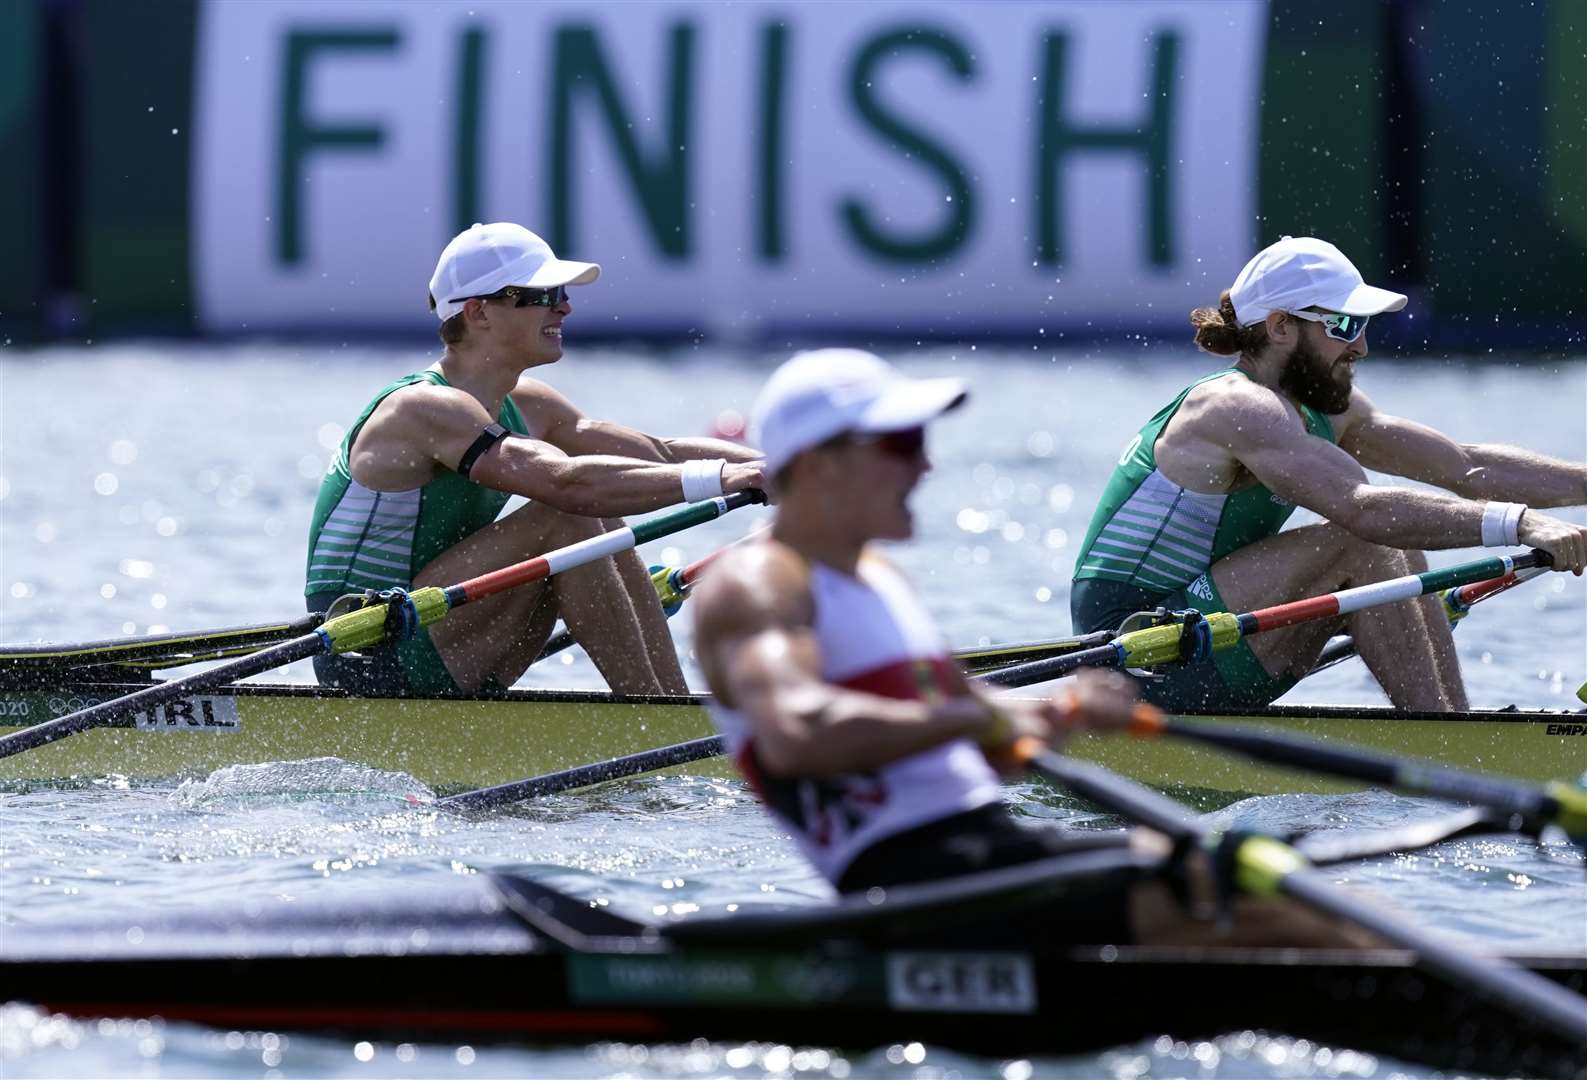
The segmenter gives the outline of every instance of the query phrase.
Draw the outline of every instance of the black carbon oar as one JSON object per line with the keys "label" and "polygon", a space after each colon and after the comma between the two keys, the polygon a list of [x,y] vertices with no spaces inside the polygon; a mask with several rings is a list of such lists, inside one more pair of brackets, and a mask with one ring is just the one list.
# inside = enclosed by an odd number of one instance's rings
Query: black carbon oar
{"label": "black carbon oar", "polygon": [[683,743],[642,752],[483,789],[465,792],[437,800],[434,805],[450,810],[481,811],[524,800],[717,756],[724,752],[722,736],[709,736]]}
{"label": "black carbon oar", "polygon": [[763,492],[752,490],[702,501],[631,526],[611,531],[451,586],[421,588],[331,619],[304,636],[184,678],[165,682],[0,737],[0,759],[26,751],[182,696],[318,655],[359,650],[441,620],[455,607],[583,565],[716,518],[738,507],[765,500]]}
{"label": "black carbon oar", "polygon": [[[1587,789],[1556,781],[1543,788],[1493,775],[1464,770],[1295,735],[1253,730],[1230,724],[1188,721],[1158,714],[1155,718],[1137,717],[1131,732],[1141,736],[1171,735],[1211,745],[1266,762],[1365,781],[1378,786],[1482,806],[1501,814],[1518,816],[1533,829],[1540,823],[1555,823],[1579,842],[1587,840]],[[1587,769],[1587,752],[1575,767]]]}
{"label": "black carbon oar", "polygon": [[164,633],[84,642],[0,644],[0,670],[32,670],[52,671],[110,664],[136,666],[138,661],[175,659],[181,662],[189,662],[214,653],[252,650],[312,632],[323,622],[323,615],[311,614],[292,621],[208,630]]}
{"label": "black carbon oar", "polygon": [[[1414,951],[1425,967],[1580,1044],[1587,1053],[1587,999],[1500,957],[1474,955],[1458,944],[1420,928],[1403,917],[1356,897],[1313,868],[1295,849],[1269,837],[1254,835],[1234,840],[1234,882],[1241,891],[1257,897],[1287,895],[1322,913],[1362,927],[1397,946]],[[1120,815],[1150,827],[1179,842],[1205,846],[1217,838],[1177,802],[1100,767],[1056,754],[1035,740],[1023,740],[1018,753],[1031,770]]]}

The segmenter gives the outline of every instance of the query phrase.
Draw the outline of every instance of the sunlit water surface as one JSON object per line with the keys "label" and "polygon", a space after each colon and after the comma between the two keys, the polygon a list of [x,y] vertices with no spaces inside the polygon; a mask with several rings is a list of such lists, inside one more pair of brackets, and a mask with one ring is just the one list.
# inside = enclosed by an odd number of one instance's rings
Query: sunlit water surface
{"label": "sunlit water surface", "polygon": [[[423,352],[310,346],[184,347],[160,344],[12,352],[0,359],[0,640],[88,638],[254,622],[298,613],[306,528],[318,478],[342,430],[377,386],[426,362]],[[425,809],[428,791],[413,778],[331,760],[241,766],[189,781],[149,787],[112,776],[73,790],[11,786],[0,792],[0,934],[6,926],[204,905],[222,909],[257,899],[372,895],[499,867],[516,867],[635,914],[756,899],[815,904],[828,896],[738,783],[709,778],[660,776],[559,796],[480,821]],[[1137,425],[1207,365],[1187,350],[1164,346],[1137,352],[1032,354],[982,349],[901,355],[913,372],[972,374],[977,392],[968,410],[933,429],[935,472],[915,500],[919,540],[894,552],[956,643],[1039,638],[1068,631],[1067,582],[1088,515],[1114,457]],[[1429,1076],[1425,1069],[1299,1040],[1238,1032],[1200,1045],[1161,1039],[1087,1058],[1023,1062],[963,1057],[926,1044],[848,1050],[750,1045],[515,1047],[377,1043],[144,1021],[72,1022],[14,1004],[0,1008],[0,1070],[7,1076],[764,1076],[1201,1076]],[[1446,932],[1504,946],[1587,951],[1587,879],[1579,851],[1510,837],[1484,837],[1337,869],[1334,877],[1372,891]],[[1587,457],[1587,361],[1519,365],[1433,361],[1363,366],[1362,381],[1381,406],[1439,424],[1468,441],[1516,441],[1575,460]],[[1456,634],[1474,702],[1569,708],[1587,672],[1587,587],[1554,574],[1483,607]],[[722,409],[745,409],[775,358],[690,350],[664,354],[577,348],[546,377],[589,411],[664,433],[700,433]],[[1275,831],[1392,826],[1440,812],[1437,804],[1379,793],[1251,798],[1223,812],[1229,821]],[[679,565],[745,533],[765,512],[748,511],[650,546],[648,561]],[[1383,700],[1358,661],[1306,681],[1290,699],[1349,704]],[[1048,788],[1020,783],[1009,792],[1019,814],[1095,827],[1112,823]],[[528,683],[596,687],[592,665],[576,650],[536,670]],[[672,624],[686,655],[688,619]]]}

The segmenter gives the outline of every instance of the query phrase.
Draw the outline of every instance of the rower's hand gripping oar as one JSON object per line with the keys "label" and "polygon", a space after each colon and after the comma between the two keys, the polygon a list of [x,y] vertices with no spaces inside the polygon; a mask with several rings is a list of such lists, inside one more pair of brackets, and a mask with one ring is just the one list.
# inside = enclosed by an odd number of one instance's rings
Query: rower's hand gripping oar
{"label": "rower's hand gripping oar", "polygon": [[[1397,946],[1413,950],[1425,966],[1587,1047],[1587,1003],[1581,996],[1502,958],[1479,956],[1388,911],[1348,893],[1312,867],[1295,849],[1264,835],[1231,836],[1224,851],[1232,863],[1234,885],[1253,897],[1286,895],[1322,913],[1362,927]],[[1036,739],[1025,739],[1017,752],[1031,770],[1113,811],[1167,835],[1181,849],[1217,849],[1219,837],[1190,817],[1181,804],[1092,764],[1055,754]]]}
{"label": "rower's hand gripping oar", "polygon": [[1020,687],[1056,679],[1084,667],[1141,669],[1169,663],[1203,660],[1215,652],[1230,648],[1246,637],[1320,618],[1327,618],[1476,582],[1504,578],[1520,569],[1551,565],[1551,556],[1539,549],[1519,555],[1491,557],[1282,604],[1242,614],[1193,612],[1187,620],[1122,633],[1108,644],[1057,657],[1009,667],[984,676],[986,682],[1003,687]]}
{"label": "rower's hand gripping oar", "polygon": [[451,609],[603,558],[718,517],[741,506],[765,501],[764,493],[753,489],[696,503],[626,528],[614,530],[445,588],[432,586],[394,596],[391,600],[333,617],[309,634],[181,679],[169,681],[0,737],[0,759],[28,750],[181,696],[318,655],[355,651],[384,642],[394,633],[410,634],[445,617]]}

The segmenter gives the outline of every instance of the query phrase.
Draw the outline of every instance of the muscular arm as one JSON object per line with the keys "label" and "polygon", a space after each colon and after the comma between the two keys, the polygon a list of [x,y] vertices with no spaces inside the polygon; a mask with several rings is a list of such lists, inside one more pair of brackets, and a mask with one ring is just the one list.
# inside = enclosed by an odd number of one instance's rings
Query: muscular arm
{"label": "muscular arm", "polygon": [[[593,516],[617,516],[648,512],[682,500],[681,469],[675,465],[608,455],[571,456],[547,441],[511,435],[476,461],[469,478],[488,487],[528,497],[569,513]],[[494,421],[474,397],[452,387],[414,386],[392,394],[370,418],[356,440],[349,464],[356,479],[377,490],[405,490],[428,482],[439,468],[454,468],[485,427]],[[724,474],[724,482],[732,491],[748,485]]]}
{"label": "muscular arm", "polygon": [[1402,487],[1371,485],[1360,463],[1337,445],[1310,435],[1301,427],[1276,395],[1257,386],[1242,386],[1224,395],[1198,419],[1199,436],[1218,439],[1241,465],[1275,493],[1322,516],[1365,540],[1403,549],[1439,549],[1480,545],[1483,504],[1455,496]]}
{"label": "muscular arm", "polygon": [[760,460],[759,451],[725,440],[699,437],[671,438],[655,436],[613,422],[588,418],[568,399],[550,387],[531,379],[523,379],[513,394],[514,400],[526,417],[532,416],[544,439],[571,455],[612,455],[657,462],[676,463],[688,460],[722,458],[730,462],[748,462]]}
{"label": "muscular arm", "polygon": [[724,704],[739,711],[751,724],[758,760],[775,775],[821,776],[872,769],[955,738],[979,736],[993,726],[993,710],[975,696],[956,697],[936,704],[888,698],[832,685],[821,678],[821,653],[813,628],[805,566],[790,550],[772,541],[729,553],[702,582],[693,603],[696,620],[695,644],[710,687]]}
{"label": "muscular arm", "polygon": [[1470,499],[1514,501],[1540,507],[1570,506],[1587,503],[1587,464],[1574,463],[1503,444],[1459,444],[1433,428],[1376,410],[1359,392],[1350,412],[1360,414],[1341,436],[1340,446],[1367,468],[1432,484]]}

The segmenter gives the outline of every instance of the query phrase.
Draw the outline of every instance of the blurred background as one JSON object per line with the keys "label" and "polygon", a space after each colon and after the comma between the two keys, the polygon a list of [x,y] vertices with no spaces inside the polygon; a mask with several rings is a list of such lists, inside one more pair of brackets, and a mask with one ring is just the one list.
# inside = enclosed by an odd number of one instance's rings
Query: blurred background
{"label": "blurred background", "polygon": [[1409,313],[1375,328],[1375,343],[1406,349],[1581,351],[1587,319],[1587,6],[1575,0],[1487,5],[1439,0],[1110,3],[473,2],[13,0],[0,14],[0,337],[7,345],[139,335],[427,335],[425,281],[445,240],[474,221],[517,219],[545,235],[561,255],[602,262],[605,273],[580,322],[582,335],[765,343],[831,338],[1067,341],[1184,332],[1187,309],[1214,301],[1252,251],[1286,233],[1324,235],[1339,244],[1371,280],[1411,294]]}

